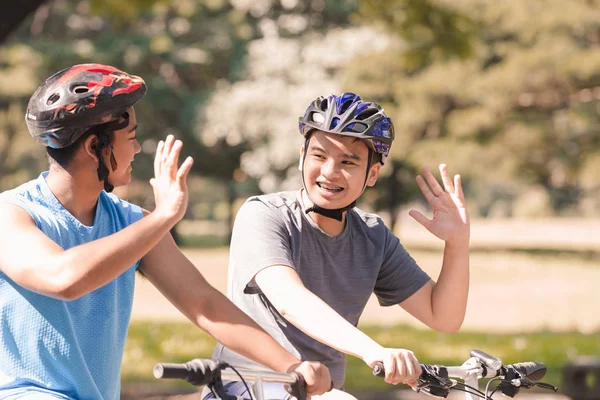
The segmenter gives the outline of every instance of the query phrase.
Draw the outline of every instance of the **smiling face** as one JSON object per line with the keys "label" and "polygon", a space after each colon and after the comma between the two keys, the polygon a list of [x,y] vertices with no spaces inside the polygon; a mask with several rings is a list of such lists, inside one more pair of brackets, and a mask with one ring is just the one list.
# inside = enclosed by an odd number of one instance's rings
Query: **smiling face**
{"label": "smiling face", "polygon": [[106,153],[109,149],[105,149],[105,162],[110,171],[109,176],[109,182],[116,187],[128,184],[131,180],[131,175],[132,169],[131,164],[134,160],[134,156],[141,151],[141,147],[136,137],[137,122],[134,109],[130,108],[128,111],[129,115],[129,122],[128,126],[120,130],[114,132],[112,144],[112,151],[116,164],[116,169],[113,170],[113,166],[110,162],[110,155]]}
{"label": "smiling face", "polygon": [[[368,156],[369,151],[367,145],[361,140],[351,137],[327,133],[320,131],[315,131],[311,137],[307,149],[302,148],[301,157],[306,153],[302,170],[305,186],[311,201],[322,208],[331,209],[338,209],[347,206],[361,195],[365,187],[365,177],[367,172]],[[373,186],[377,180],[380,164],[376,162],[371,166],[366,182],[366,186]]]}

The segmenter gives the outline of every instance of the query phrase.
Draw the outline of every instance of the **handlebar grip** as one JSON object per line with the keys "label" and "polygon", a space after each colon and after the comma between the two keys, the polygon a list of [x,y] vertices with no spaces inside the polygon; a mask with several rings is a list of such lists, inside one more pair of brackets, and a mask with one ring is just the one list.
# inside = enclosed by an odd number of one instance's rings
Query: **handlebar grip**
{"label": "handlebar grip", "polygon": [[541,363],[533,362],[522,362],[506,366],[506,369],[513,368],[522,376],[520,377],[525,377],[532,381],[538,381],[542,379],[545,375],[547,370],[545,365]]}
{"label": "handlebar grip", "polygon": [[189,369],[186,364],[159,363],[155,365],[153,370],[153,374],[156,379],[186,379],[189,374]]}
{"label": "handlebar grip", "polygon": [[385,377],[385,371],[384,366],[382,362],[378,361],[379,362],[376,362],[372,369],[373,375],[379,377]]}
{"label": "handlebar grip", "polygon": [[213,379],[214,373],[220,369],[224,365],[226,365],[210,359],[195,359],[188,362],[181,364],[160,363],[155,365],[153,372],[156,379],[182,379],[196,386],[201,386],[210,383]]}
{"label": "handlebar grip", "polygon": [[291,389],[292,393],[291,394],[298,400],[306,400],[307,398],[306,387],[306,383],[303,376],[300,374],[295,372],[291,374],[296,377],[296,382],[291,385]]}

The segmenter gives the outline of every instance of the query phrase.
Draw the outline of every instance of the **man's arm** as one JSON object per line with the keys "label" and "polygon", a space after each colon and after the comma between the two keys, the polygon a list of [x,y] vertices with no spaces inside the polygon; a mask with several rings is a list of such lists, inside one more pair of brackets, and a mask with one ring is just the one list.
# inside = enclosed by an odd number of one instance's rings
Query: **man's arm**
{"label": "man's arm", "polygon": [[427,168],[423,172],[424,177],[418,176],[417,183],[433,210],[433,219],[429,219],[419,212],[412,210],[409,214],[433,234],[439,238],[445,241],[445,247],[442,268],[437,283],[431,281],[410,297],[400,304],[408,312],[432,328],[442,332],[454,333],[459,330],[463,322],[466,310],[469,285],[469,250],[470,224],[464,198],[460,176],[456,175],[453,183],[448,174],[446,164],[440,164],[440,172],[444,188],[442,188],[434,176]]}
{"label": "man's arm", "polygon": [[454,247],[447,243],[444,253],[443,265],[437,283],[431,280],[411,296],[400,304],[402,308],[431,328],[444,333],[456,333],[462,325],[466,311],[469,283],[469,266],[468,245]]}
{"label": "man's arm", "polygon": [[414,384],[421,371],[418,362],[411,351],[403,349],[388,349],[381,346],[346,320],[321,299],[306,288],[295,270],[290,267],[282,265],[276,265],[265,268],[258,272],[255,278],[257,284],[271,303],[284,318],[311,337],[340,351],[357,357],[365,361],[369,366],[373,366],[377,360],[383,362],[386,372],[386,382],[396,384],[400,382]]}
{"label": "man's arm", "polygon": [[65,250],[50,239],[36,226],[32,218],[24,209],[12,204],[0,204],[0,269],[16,283],[30,290],[55,298],[67,300],[75,299],[104,285],[119,276],[152,248],[182,217],[187,207],[188,193],[186,180],[193,162],[192,158],[187,158],[178,169],[178,163],[182,142],[169,135],[165,141],[160,141],[157,147],[154,164],[155,175],[150,182],[154,190],[156,209],[139,221],[118,232],[103,238]]}
{"label": "man's arm", "polygon": [[145,254],[168,232],[174,222],[157,214],[152,214],[116,233],[101,239],[65,250],[49,238],[38,228],[29,214],[19,206],[8,204],[0,204],[0,248],[0,269],[10,278],[21,286],[41,294],[64,300],[73,300],[102,286],[116,278]]}
{"label": "man's arm", "polygon": [[322,394],[330,388],[330,377],[327,368],[317,363],[303,363],[281,346],[249,317],[238,308],[226,297],[208,283],[197,269],[178,248],[170,235],[166,235],[141,261],[140,268],[145,277],[156,286],[159,291],[191,321],[230,349],[278,372],[290,372],[294,370],[301,373],[307,381],[309,394]]}

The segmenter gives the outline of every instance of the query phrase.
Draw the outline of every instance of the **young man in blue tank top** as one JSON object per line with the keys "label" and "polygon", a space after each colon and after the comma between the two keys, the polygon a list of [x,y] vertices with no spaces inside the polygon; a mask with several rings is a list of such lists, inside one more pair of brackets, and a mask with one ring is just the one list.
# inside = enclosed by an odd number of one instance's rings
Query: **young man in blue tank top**
{"label": "young man in blue tank top", "polygon": [[[275,193],[250,198],[237,213],[232,236],[228,282],[228,294],[235,304],[254,319],[286,348],[304,359],[318,360],[329,366],[335,388],[341,390],[345,376],[345,353],[359,358],[372,368],[376,362],[384,362],[385,381],[391,384],[405,383],[414,386],[420,373],[419,361],[408,349],[384,348],[357,328],[358,321],[371,294],[375,293],[382,306],[398,305],[431,328],[443,332],[457,332],[465,316],[469,281],[469,245],[470,227],[460,178],[457,174],[452,182],[445,165],[440,165],[442,186],[427,168],[417,179],[417,183],[433,210],[433,218],[429,219],[416,210],[409,214],[438,238],[445,241],[444,257],[439,279],[435,283],[418,265],[377,215],[366,213],[355,207],[355,203],[366,187],[374,185],[394,139],[393,125],[380,106],[351,93],[338,96],[318,97],[299,120],[299,129],[306,139],[299,159],[304,187],[300,191]],[[262,368],[223,343],[218,345],[214,354],[216,358],[252,368]],[[335,390],[321,397],[331,399],[354,398],[340,390]],[[244,390],[237,383],[228,383],[230,393],[240,395]],[[286,398],[286,393],[280,390],[280,398]]]}
{"label": "young man in blue tank top", "polygon": [[189,157],[178,167],[182,143],[170,136],[158,144],[154,164],[154,177],[150,182],[154,191],[156,209],[148,212],[111,194],[113,187],[125,185],[131,181],[131,164],[140,149],[134,105],[147,91],[142,79],[106,65],[84,64],[65,69],[48,78],[30,100],[25,118],[31,135],[46,147],[51,167],[36,179],[0,195],[0,371],[0,399],[118,399],[120,395],[120,369],[132,305],[135,271],[139,269],[164,295],[196,325],[233,349],[277,371],[297,371],[306,378],[308,392],[318,394],[330,389],[330,377],[327,368],[318,363],[303,362],[288,352],[207,282],[176,246],[168,231],[184,216],[188,201],[187,177],[193,162]]}

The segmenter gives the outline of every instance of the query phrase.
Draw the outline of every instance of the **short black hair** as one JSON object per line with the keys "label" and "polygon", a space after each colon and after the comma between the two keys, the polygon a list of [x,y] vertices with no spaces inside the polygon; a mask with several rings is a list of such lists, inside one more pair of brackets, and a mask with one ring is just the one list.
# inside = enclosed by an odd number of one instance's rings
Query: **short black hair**
{"label": "short black hair", "polygon": [[112,142],[113,136],[111,131],[106,129],[107,124],[103,124],[97,125],[91,127],[72,144],[63,148],[58,148],[46,147],[46,151],[50,162],[54,162],[64,168],[68,167],[72,161],[77,151],[83,144],[90,135],[95,135],[99,137],[102,135],[108,135],[109,143]]}
{"label": "short black hair", "polygon": [[54,162],[64,168],[68,167],[75,155],[77,151],[89,136],[93,133],[92,128],[82,135],[72,144],[66,147],[58,148],[46,147],[46,151],[50,162]]}

